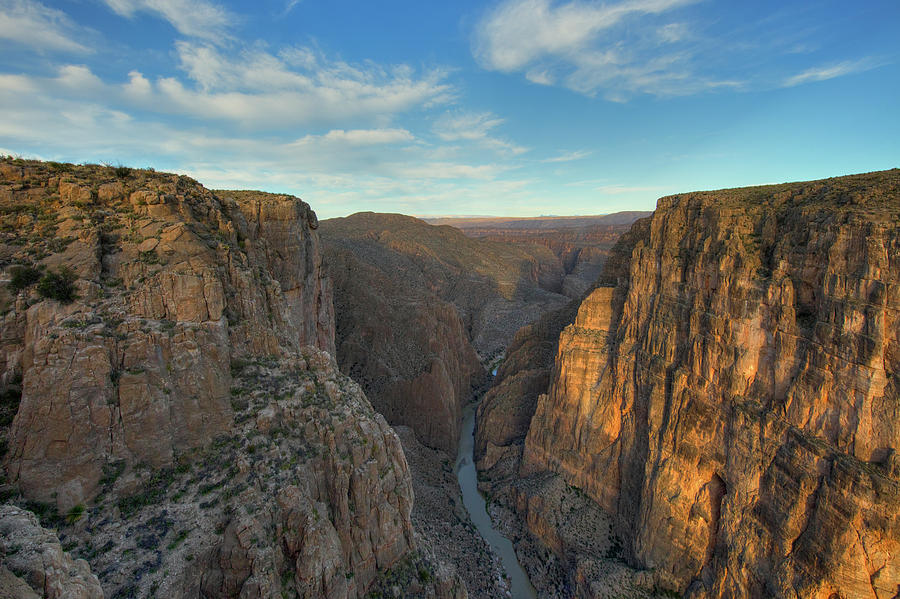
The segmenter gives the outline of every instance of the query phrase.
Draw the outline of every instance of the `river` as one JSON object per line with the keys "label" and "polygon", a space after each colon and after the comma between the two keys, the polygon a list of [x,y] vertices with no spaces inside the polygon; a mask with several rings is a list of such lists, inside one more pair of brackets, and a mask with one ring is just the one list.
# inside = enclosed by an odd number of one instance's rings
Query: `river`
{"label": "river", "polygon": [[536,592],[519,562],[511,542],[494,528],[486,509],[486,502],[477,489],[477,472],[473,460],[475,416],[478,403],[472,403],[464,409],[461,435],[456,466],[457,475],[465,507],[478,531],[500,558],[509,580],[512,599],[536,599]]}

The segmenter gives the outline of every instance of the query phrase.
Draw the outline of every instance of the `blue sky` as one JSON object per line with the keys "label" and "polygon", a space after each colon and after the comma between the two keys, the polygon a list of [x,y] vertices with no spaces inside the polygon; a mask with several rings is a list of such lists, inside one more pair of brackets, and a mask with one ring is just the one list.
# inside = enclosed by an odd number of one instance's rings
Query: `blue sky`
{"label": "blue sky", "polygon": [[182,172],[213,188],[247,188],[298,194],[324,218],[368,210],[424,215],[469,214],[521,215],[602,213],[632,209],[652,209],[658,197],[676,192],[818,178],[900,166],[900,8],[898,1],[718,2],[711,0],[623,0],[593,1],[511,0],[488,2],[265,0],[253,3],[209,0],[0,0],[0,153],[72,162],[99,162]]}

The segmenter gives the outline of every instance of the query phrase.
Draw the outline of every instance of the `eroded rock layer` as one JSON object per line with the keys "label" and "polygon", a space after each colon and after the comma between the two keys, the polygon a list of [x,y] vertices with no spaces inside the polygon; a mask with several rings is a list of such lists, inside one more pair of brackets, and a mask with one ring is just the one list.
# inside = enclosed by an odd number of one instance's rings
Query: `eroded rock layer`
{"label": "eroded rock layer", "polygon": [[698,597],[895,597],[900,589],[900,474],[896,454],[900,431],[900,170],[805,183],[681,195],[661,199],[651,220],[634,225],[630,250],[610,259],[604,284],[583,301],[574,323],[563,332],[548,394],[540,397],[526,440],[523,475],[550,469],[584,491],[612,516],[633,565],[653,570],[658,586]]}

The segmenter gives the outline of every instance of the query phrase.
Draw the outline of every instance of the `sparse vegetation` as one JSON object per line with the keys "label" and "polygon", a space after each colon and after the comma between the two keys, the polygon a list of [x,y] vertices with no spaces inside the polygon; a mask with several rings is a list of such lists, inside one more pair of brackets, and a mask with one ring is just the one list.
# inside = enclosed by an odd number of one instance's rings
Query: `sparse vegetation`
{"label": "sparse vegetation", "polygon": [[41,279],[42,273],[40,270],[31,266],[19,265],[15,265],[10,270],[11,279],[7,286],[14,292],[18,292],[29,287],[37,282]]}
{"label": "sparse vegetation", "polygon": [[67,523],[71,525],[80,520],[83,516],[86,510],[85,506],[82,504],[77,504],[70,509],[67,513],[65,518]]}
{"label": "sparse vegetation", "polygon": [[78,298],[74,284],[78,277],[67,265],[59,268],[56,272],[50,271],[43,275],[38,283],[37,288],[38,294],[45,298],[52,299],[64,303],[70,303]]}

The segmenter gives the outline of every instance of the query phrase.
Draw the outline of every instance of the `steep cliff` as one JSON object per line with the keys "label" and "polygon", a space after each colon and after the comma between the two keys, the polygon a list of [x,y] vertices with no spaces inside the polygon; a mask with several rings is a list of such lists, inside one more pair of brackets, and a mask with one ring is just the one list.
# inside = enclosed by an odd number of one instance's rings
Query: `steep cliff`
{"label": "steep cliff", "polygon": [[469,398],[473,384],[478,384],[483,377],[483,369],[454,306],[397,276],[362,260],[352,252],[338,247],[330,247],[328,254],[328,269],[337,291],[335,298],[338,358],[346,373],[363,386],[374,407],[393,424],[412,426],[420,442],[452,452],[458,443],[461,407]]}
{"label": "steep cliff", "polygon": [[[269,597],[295,593],[301,597],[356,598],[388,579],[409,596],[465,598],[460,580],[416,551],[410,514],[413,498],[409,473],[398,438],[353,382],[339,372],[333,360],[334,331],[330,285],[324,273],[315,213],[298,198],[254,192],[212,192],[186,177],[130,169],[6,160],[0,162],[0,263],[4,275],[0,356],[5,475],[0,482],[2,497],[26,504],[59,530],[63,547],[88,561],[108,596],[225,597]],[[0,565],[15,564],[6,547]]]}
{"label": "steep cliff", "polygon": [[484,374],[479,358],[486,359],[502,350],[517,329],[550,308],[563,304],[566,298],[546,290],[546,286],[558,285],[562,275],[556,259],[548,249],[534,246],[525,250],[510,244],[473,240],[451,227],[434,227],[414,218],[401,215],[362,213],[345,218],[323,221],[321,231],[325,244],[328,269],[335,286],[337,357],[342,370],[360,383],[375,406],[393,424],[410,425],[419,440],[429,446],[454,451],[458,441],[460,406],[470,397],[471,389],[482,381]]}
{"label": "steep cliff", "polygon": [[900,589],[900,469],[896,455],[900,427],[900,170],[804,183],[680,195],[661,199],[651,220],[637,223],[632,232],[632,247],[608,263],[608,274],[580,307],[575,322],[563,332],[548,394],[540,397],[526,440],[522,475],[551,470],[585,492],[611,516],[631,564],[652,570],[656,585],[696,597],[895,597]]}

